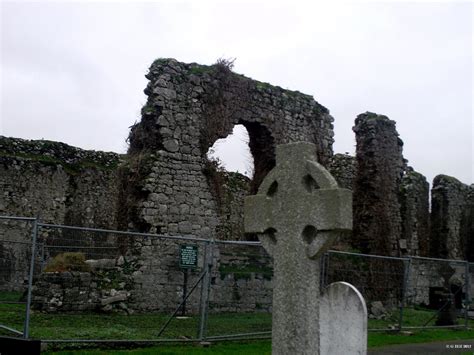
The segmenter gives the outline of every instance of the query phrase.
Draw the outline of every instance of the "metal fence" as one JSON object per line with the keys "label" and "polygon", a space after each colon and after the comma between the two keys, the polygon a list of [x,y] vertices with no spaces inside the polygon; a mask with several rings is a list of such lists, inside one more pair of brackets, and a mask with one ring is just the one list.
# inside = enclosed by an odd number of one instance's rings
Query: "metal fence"
{"label": "metal fence", "polygon": [[[272,284],[273,272],[271,259],[258,242],[208,240],[189,235],[175,236],[138,233],[47,224],[32,218],[0,217],[0,333],[27,338],[38,338],[47,343],[122,342],[146,343],[171,341],[186,342],[209,340],[270,338],[271,334]],[[328,251],[321,260],[321,287],[336,281],[345,281],[353,284],[364,295],[369,311],[369,330],[396,330],[436,326],[467,327],[472,294],[473,265],[463,261],[411,257],[399,258],[332,251]]]}
{"label": "metal fence", "polygon": [[345,281],[354,285],[364,297],[368,308],[369,324],[369,331],[405,330],[427,328],[451,328],[468,327],[470,317],[472,304],[474,264],[460,260],[450,260],[412,256],[402,257],[393,257],[334,251],[328,251],[323,258],[323,284],[327,285],[337,281]]}

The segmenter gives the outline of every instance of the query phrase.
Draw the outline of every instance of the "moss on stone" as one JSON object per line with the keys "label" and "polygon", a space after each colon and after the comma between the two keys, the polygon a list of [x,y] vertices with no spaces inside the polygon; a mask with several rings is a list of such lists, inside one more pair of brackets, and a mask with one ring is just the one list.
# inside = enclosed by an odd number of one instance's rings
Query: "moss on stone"
{"label": "moss on stone", "polygon": [[75,175],[86,169],[108,170],[108,171],[116,169],[118,165],[118,160],[112,164],[107,166],[106,165],[102,165],[97,162],[86,160],[80,161],[76,163],[67,163],[57,158],[53,157],[49,155],[31,154],[27,153],[16,153],[14,154],[3,151],[0,151],[0,157],[15,159],[38,162],[46,166],[57,167],[58,165],[62,166],[65,172],[72,175]]}
{"label": "moss on stone", "polygon": [[80,252],[67,252],[56,255],[47,265],[44,270],[46,272],[57,272],[74,271],[89,272],[91,267],[85,262],[85,255]]}
{"label": "moss on stone", "polygon": [[203,74],[206,73],[210,73],[212,70],[212,66],[208,66],[195,64],[192,64],[189,69],[189,73],[191,74],[198,75],[198,76]]}

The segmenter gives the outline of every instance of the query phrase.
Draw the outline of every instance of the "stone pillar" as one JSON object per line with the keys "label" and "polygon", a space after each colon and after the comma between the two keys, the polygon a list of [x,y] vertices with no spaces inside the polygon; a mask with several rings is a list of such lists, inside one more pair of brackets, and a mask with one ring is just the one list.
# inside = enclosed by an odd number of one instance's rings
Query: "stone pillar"
{"label": "stone pillar", "polygon": [[454,259],[466,259],[468,249],[472,248],[473,233],[472,220],[473,201],[472,194],[472,188],[464,184],[455,178],[445,175],[438,175],[433,179],[432,196],[431,229],[431,256],[436,257]]}
{"label": "stone pillar", "polygon": [[353,129],[356,135],[356,171],[354,183],[353,246],[367,253],[396,256],[400,255],[399,241],[401,234],[401,218],[399,198],[399,188],[405,165],[402,153],[403,143],[396,132],[395,122],[384,116],[368,112],[357,117]]}
{"label": "stone pillar", "polygon": [[424,176],[410,168],[402,178],[400,189],[400,196],[402,225],[401,238],[399,243],[401,255],[429,256],[429,245],[430,241],[429,230],[429,185]]}

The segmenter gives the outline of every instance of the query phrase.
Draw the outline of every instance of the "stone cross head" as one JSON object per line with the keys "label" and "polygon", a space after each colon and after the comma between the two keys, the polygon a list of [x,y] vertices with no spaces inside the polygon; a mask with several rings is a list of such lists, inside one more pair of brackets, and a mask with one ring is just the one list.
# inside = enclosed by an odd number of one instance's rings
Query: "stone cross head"
{"label": "stone cross head", "polygon": [[331,174],[321,165],[316,160],[316,146],[311,143],[300,142],[276,146],[276,165],[266,177],[259,188],[257,195],[249,196],[245,199],[245,213],[244,217],[246,233],[257,233],[261,242],[269,254],[275,257],[275,252],[279,250],[291,253],[304,254],[311,259],[316,258],[329,247],[336,236],[342,231],[352,230],[352,191],[345,189],[340,189]]}

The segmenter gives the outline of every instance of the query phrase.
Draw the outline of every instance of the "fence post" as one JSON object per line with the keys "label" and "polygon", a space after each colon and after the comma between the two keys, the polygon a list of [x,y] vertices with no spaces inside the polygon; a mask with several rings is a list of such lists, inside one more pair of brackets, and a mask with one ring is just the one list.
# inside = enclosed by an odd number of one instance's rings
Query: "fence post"
{"label": "fence post", "polygon": [[325,252],[322,257],[320,261],[320,267],[321,265],[320,272],[320,293],[323,294],[325,289],[327,285],[327,270],[329,266],[329,256],[330,256],[329,252]]}
{"label": "fence post", "polygon": [[398,330],[400,331],[402,330],[403,316],[404,307],[408,282],[411,263],[411,257],[408,258],[403,261],[404,265],[404,270],[403,281],[401,297],[400,306],[399,321],[399,325]]}
{"label": "fence post", "polygon": [[27,295],[26,310],[24,326],[23,334],[23,338],[28,339],[29,337],[30,316],[30,312],[32,292],[33,279],[34,275],[34,270],[37,238],[38,232],[38,219],[35,219],[33,223],[32,240],[31,253],[30,268],[29,273]]}
{"label": "fence post", "polygon": [[208,307],[209,303],[210,287],[211,272],[213,259],[213,251],[214,243],[212,240],[210,243],[206,243],[205,252],[203,262],[203,266],[205,273],[202,283],[201,287],[200,310],[200,319],[199,326],[198,339],[202,341],[206,338],[207,329]]}
{"label": "fence post", "polygon": [[465,294],[465,300],[464,304],[465,308],[464,310],[465,316],[465,327],[467,330],[468,326],[468,322],[469,316],[468,318],[468,313],[470,306],[470,268],[469,261],[466,261],[465,266],[465,285],[466,289]]}

